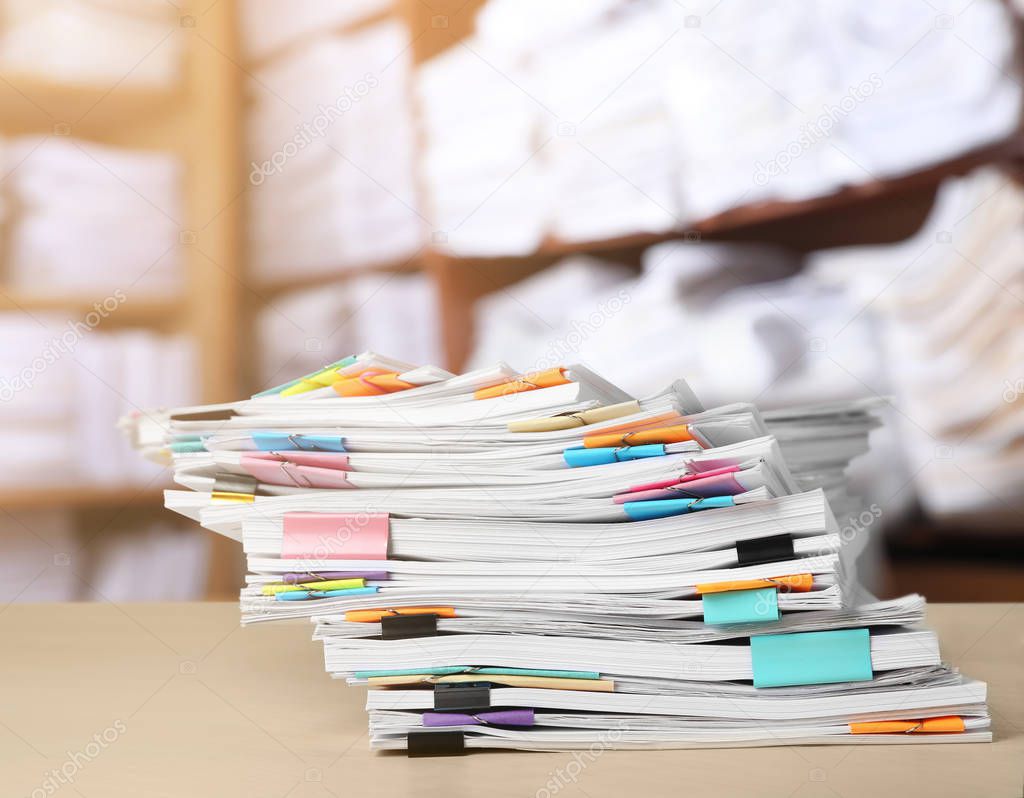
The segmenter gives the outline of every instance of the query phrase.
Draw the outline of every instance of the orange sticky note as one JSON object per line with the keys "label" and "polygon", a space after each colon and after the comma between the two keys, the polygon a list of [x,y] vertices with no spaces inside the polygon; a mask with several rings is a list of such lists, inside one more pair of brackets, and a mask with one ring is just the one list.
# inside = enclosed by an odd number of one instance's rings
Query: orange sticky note
{"label": "orange sticky note", "polygon": [[374,396],[407,390],[417,386],[400,380],[396,372],[378,372],[368,370],[354,376],[348,376],[334,383],[333,388],[338,395],[343,397]]}
{"label": "orange sticky note", "polygon": [[917,720],[881,721],[850,723],[849,727],[852,734],[882,734],[905,733],[961,733],[965,731],[965,725],[963,719],[959,716],[944,716]]}
{"label": "orange sticky note", "polygon": [[457,618],[454,607],[401,607],[399,608],[390,608],[357,610],[347,611],[344,616],[345,621],[366,623],[373,622],[379,622],[383,617],[403,615],[435,615],[442,618]]}
{"label": "orange sticky note", "polygon": [[517,379],[493,386],[477,390],[473,395],[476,400],[488,399],[537,389],[557,386],[571,382],[564,374],[564,368],[557,367],[543,371],[531,373]]}
{"label": "orange sticky note", "polygon": [[813,585],[813,575],[809,573],[763,579],[738,580],[715,583],[696,584],[696,590],[698,594],[702,594],[757,589],[768,587],[776,587],[789,592],[809,592]]}
{"label": "orange sticky note", "polygon": [[694,440],[687,424],[646,430],[641,430],[622,433],[600,434],[585,436],[583,440],[584,448],[609,448],[640,445],[673,443]]}

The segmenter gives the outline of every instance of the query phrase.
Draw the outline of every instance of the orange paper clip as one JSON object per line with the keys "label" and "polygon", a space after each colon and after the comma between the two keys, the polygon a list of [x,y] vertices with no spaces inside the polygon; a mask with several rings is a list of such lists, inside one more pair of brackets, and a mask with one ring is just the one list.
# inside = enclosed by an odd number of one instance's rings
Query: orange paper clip
{"label": "orange paper clip", "polygon": [[564,374],[564,368],[557,367],[538,372],[535,372],[501,384],[477,390],[473,395],[476,400],[488,399],[537,389],[557,386],[571,382]]}
{"label": "orange paper clip", "polygon": [[945,733],[961,733],[965,731],[965,725],[963,719],[959,716],[943,716],[916,720],[879,721],[850,723],[849,726],[851,734]]}
{"label": "orange paper clip", "polygon": [[435,615],[442,618],[457,618],[454,607],[401,607],[399,608],[388,608],[347,611],[344,616],[345,621],[366,623],[379,622],[383,617],[405,615]]}
{"label": "orange paper clip", "polygon": [[787,592],[809,592],[813,584],[813,575],[808,573],[764,579],[739,580],[695,585],[698,594],[726,592],[757,589],[769,587],[777,587]]}
{"label": "orange paper clip", "polygon": [[646,430],[641,430],[622,433],[600,434],[585,436],[583,440],[584,448],[603,448],[640,445],[673,443],[694,440],[687,424]]}
{"label": "orange paper clip", "polygon": [[338,395],[344,397],[375,396],[407,390],[417,386],[400,380],[396,372],[380,372],[368,370],[354,376],[348,376],[334,383],[333,388]]}

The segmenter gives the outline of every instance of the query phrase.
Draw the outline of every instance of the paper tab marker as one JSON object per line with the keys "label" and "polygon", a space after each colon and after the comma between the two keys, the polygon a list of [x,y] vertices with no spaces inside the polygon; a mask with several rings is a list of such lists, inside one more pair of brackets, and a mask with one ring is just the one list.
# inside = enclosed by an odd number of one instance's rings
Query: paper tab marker
{"label": "paper tab marker", "polygon": [[759,635],[749,638],[755,687],[771,687],[863,681],[869,681],[873,678],[870,638],[867,628],[785,634]]}
{"label": "paper tab marker", "polygon": [[269,431],[255,431],[250,434],[254,444],[259,451],[285,451],[294,450],[332,452],[345,452],[344,438],[336,435],[314,435]]}
{"label": "paper tab marker", "polygon": [[861,722],[850,723],[849,727],[852,734],[907,734],[930,733],[964,733],[966,726],[961,716],[943,716],[914,720],[904,720]]}
{"label": "paper tab marker", "polygon": [[780,617],[776,587],[760,589],[716,592],[703,596],[702,603],[705,623],[713,625],[724,625],[742,623],[761,623],[778,621]]}
{"label": "paper tab marker", "polygon": [[495,710],[471,714],[438,712],[427,712],[423,714],[421,722],[424,727],[434,727],[484,725],[531,727],[535,724],[534,709],[514,709],[512,710]]}
{"label": "paper tab marker", "polygon": [[342,559],[387,560],[389,528],[389,516],[385,513],[356,513],[352,514],[291,512],[284,514],[283,522],[284,528],[281,553],[283,559]]}

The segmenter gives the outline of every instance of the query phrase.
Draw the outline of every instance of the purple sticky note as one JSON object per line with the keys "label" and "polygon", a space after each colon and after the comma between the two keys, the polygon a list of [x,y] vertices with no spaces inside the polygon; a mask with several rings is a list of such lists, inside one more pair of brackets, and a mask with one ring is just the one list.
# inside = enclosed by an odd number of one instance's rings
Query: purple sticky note
{"label": "purple sticky note", "polygon": [[427,727],[478,725],[534,726],[534,709],[516,709],[514,710],[490,710],[473,714],[429,712],[422,714],[422,726]]}

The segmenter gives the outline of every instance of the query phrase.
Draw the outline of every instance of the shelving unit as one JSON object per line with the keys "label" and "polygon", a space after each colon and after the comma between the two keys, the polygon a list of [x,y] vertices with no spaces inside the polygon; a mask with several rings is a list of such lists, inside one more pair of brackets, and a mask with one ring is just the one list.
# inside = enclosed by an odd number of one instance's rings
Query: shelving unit
{"label": "shelving unit", "polygon": [[[136,326],[190,334],[196,343],[202,402],[214,402],[236,398],[242,388],[238,360],[242,328],[240,311],[245,287],[240,254],[240,233],[242,181],[240,111],[241,75],[238,58],[235,4],[227,0],[195,8],[181,7],[178,27],[169,35],[185,37],[180,86],[150,90],[112,81],[110,86],[58,85],[26,75],[3,75],[0,81],[0,136],[71,136],[119,147],[170,150],[182,157],[185,175],[182,241],[185,271],[181,296],[130,296],[120,309],[101,323],[105,326]],[[131,487],[114,489],[83,484],[0,492],[0,505],[6,509],[65,508],[69,510],[158,508],[162,502],[161,489]],[[74,320],[83,317],[100,297],[29,294],[0,285],[0,310],[64,313]],[[241,572],[240,555],[228,541],[213,540],[208,594],[221,598],[235,594],[235,574]]]}

